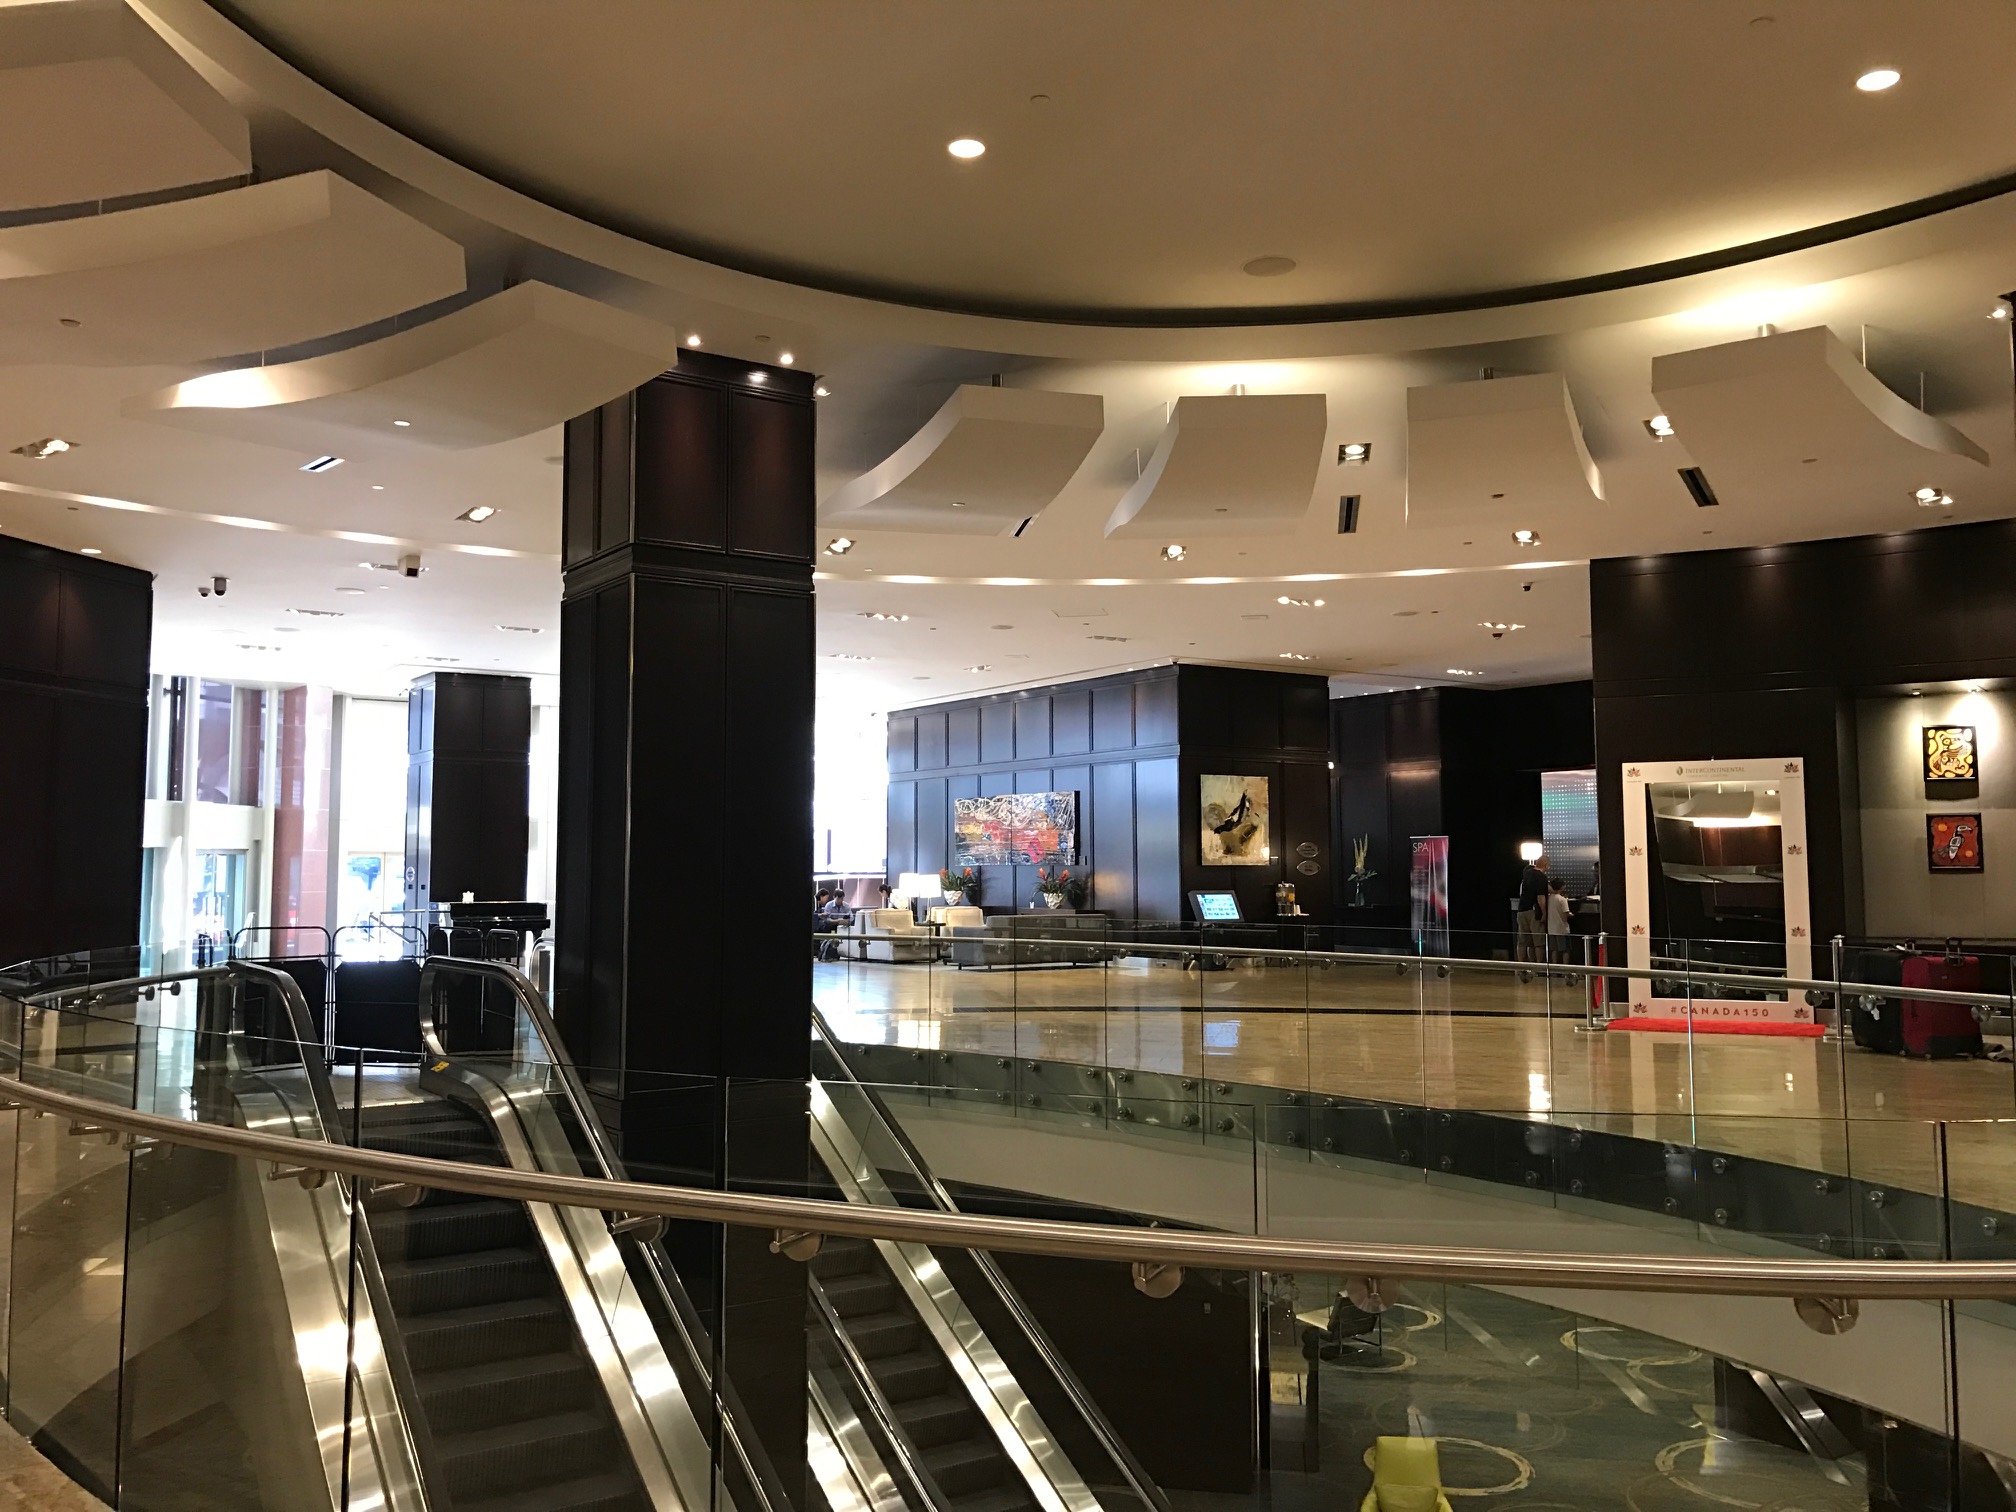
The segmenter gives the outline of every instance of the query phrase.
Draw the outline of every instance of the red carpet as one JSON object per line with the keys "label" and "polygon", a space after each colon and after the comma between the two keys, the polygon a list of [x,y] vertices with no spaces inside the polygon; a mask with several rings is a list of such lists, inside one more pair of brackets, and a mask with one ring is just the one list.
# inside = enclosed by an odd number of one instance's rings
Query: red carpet
{"label": "red carpet", "polygon": [[[1825,1028],[1821,1024],[1757,1020],[1702,1019],[1693,1019],[1691,1027],[1694,1034],[1743,1034],[1763,1036],[1815,1038],[1824,1036]],[[1687,1033],[1690,1026],[1689,1020],[1678,1017],[1625,1017],[1611,1020],[1606,1027],[1611,1030]]]}

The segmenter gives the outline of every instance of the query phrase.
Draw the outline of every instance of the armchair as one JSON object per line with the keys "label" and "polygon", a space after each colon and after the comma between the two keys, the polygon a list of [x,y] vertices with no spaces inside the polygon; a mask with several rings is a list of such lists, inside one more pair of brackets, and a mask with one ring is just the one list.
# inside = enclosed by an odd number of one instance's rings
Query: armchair
{"label": "armchair", "polygon": [[858,959],[891,962],[929,960],[936,958],[934,938],[917,923],[909,909],[862,909],[854,915],[851,933],[862,936],[884,935],[902,938],[862,938],[854,946]]}
{"label": "armchair", "polygon": [[1373,1485],[1361,1504],[1360,1512],[1451,1512],[1450,1504],[1441,1489],[1437,1444],[1435,1439],[1400,1436],[1380,1436],[1375,1443],[1373,1459]]}
{"label": "armchair", "polygon": [[972,927],[984,927],[985,917],[980,907],[968,905],[935,906],[928,911],[928,921],[945,929]]}

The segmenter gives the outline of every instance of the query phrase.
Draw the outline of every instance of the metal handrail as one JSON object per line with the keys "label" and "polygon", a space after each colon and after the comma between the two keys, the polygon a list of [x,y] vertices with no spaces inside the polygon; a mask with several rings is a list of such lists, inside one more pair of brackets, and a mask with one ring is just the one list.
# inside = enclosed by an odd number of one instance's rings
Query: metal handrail
{"label": "metal handrail", "polygon": [[[970,1256],[979,1272],[1039,1358],[1054,1377],[1115,1466],[1145,1507],[1166,1512],[1170,1503],[1112,1427],[1014,1287],[985,1251],[973,1251]],[[901,1124],[890,1111],[877,1091],[860,1079],[846,1059],[837,1037],[816,1005],[811,1009],[814,1027],[849,1086],[863,1097],[885,1133],[889,1135],[939,1211],[952,1213],[961,1211]]]}
{"label": "metal handrail", "polygon": [[808,1274],[808,1294],[813,1308],[855,1388],[887,1440],[918,1501],[933,1512],[945,1512],[951,1504],[926,1466],[924,1460],[846,1329],[824,1287],[816,1276]]}
{"label": "metal handrail", "polygon": [[[422,965],[418,994],[423,1042],[435,1056],[449,1055],[434,1016],[434,983],[444,973],[493,978],[509,986],[546,1053],[577,1126],[583,1134],[605,1181],[626,1181],[626,1173],[574,1064],[563,1056],[560,1037],[539,991],[521,971],[505,962],[430,955]],[[736,1425],[741,1413],[728,1381],[718,1379],[700,1342],[703,1331],[685,1291],[657,1243],[639,1241],[637,1245],[688,1363],[708,1390],[727,1409],[716,1414],[721,1430],[741,1464],[748,1484],[769,1512],[784,1512],[779,1503],[788,1504],[761,1449],[746,1442]]]}
{"label": "metal handrail", "polygon": [[869,1207],[823,1200],[529,1172],[304,1140],[134,1110],[0,1076],[0,1096],[13,1106],[69,1115],[100,1127],[238,1156],[380,1180],[508,1199],[787,1231],[1110,1261],[1419,1279],[1536,1288],[1875,1299],[2001,1298],[2016,1295],[2016,1261],[1861,1261],[1614,1253],[1592,1254],[1359,1243],[943,1213],[919,1209]]}
{"label": "metal handrail", "polygon": [[[1899,996],[2004,1009],[2011,1007],[2012,996],[1830,979],[1799,978],[1767,974],[1768,969],[1735,965],[1708,972],[1700,967],[1634,968],[1628,966],[1562,962],[1528,962],[1370,952],[1318,951],[1291,948],[1159,943],[1085,932],[1049,936],[997,935],[999,944],[1069,944],[1092,948],[1122,948],[1126,954],[1221,957],[1330,964],[1374,965],[1405,970],[1433,967],[1445,975],[1458,970],[1594,979],[1683,980],[1691,983],[1861,996]],[[915,944],[942,938],[925,934],[864,932],[839,935],[844,942],[888,941]],[[834,937],[813,934],[815,943]]]}
{"label": "metal handrail", "polygon": [[[365,1193],[353,1186],[350,1192],[350,1231],[356,1266],[378,1326],[379,1343],[402,1411],[400,1417],[413,1458],[422,1501],[427,1508],[447,1506],[446,1480],[439,1466],[431,1430],[424,1417],[416,1419],[412,1411],[422,1401],[416,1375],[408,1358],[369,1222],[361,1209]],[[299,1040],[303,1070],[326,1142],[341,1137],[343,1123],[310,1009],[299,983],[288,973],[257,963],[235,959],[222,969],[234,975],[264,982],[277,991]],[[313,1168],[314,1161],[296,1161]],[[302,1141],[288,1141],[298,1149]]]}

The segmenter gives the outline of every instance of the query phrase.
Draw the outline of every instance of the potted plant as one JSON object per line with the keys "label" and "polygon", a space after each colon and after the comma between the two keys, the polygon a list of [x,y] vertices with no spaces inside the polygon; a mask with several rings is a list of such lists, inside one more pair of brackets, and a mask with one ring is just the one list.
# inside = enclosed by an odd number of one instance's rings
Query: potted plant
{"label": "potted plant", "polygon": [[949,905],[956,905],[963,901],[977,901],[980,884],[979,874],[971,867],[955,870],[948,867],[940,871],[939,880],[945,903]]}
{"label": "potted plant", "polygon": [[1074,909],[1082,908],[1087,896],[1087,888],[1083,880],[1073,877],[1068,868],[1060,867],[1039,869],[1039,890],[1045,905],[1053,909],[1061,907],[1068,902]]}

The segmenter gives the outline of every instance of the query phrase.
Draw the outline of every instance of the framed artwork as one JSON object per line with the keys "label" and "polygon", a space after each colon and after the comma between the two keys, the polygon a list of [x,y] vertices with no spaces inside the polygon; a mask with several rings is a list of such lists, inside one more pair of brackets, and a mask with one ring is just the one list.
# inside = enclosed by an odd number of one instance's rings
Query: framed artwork
{"label": "framed artwork", "polygon": [[1057,862],[1069,864],[1076,860],[1077,795],[1075,791],[999,795],[953,800],[954,853],[956,866],[1046,865]]}
{"label": "framed artwork", "polygon": [[1927,814],[1928,867],[1931,872],[1980,872],[1984,870],[1982,843],[1982,816],[1978,813]]}
{"label": "framed artwork", "polygon": [[1200,822],[1201,864],[1208,866],[1262,866],[1271,865],[1269,779],[1262,777],[1205,774],[1200,776]]}
{"label": "framed artwork", "polygon": [[1921,726],[1924,781],[1929,785],[1977,781],[1979,777],[1975,727],[1962,725]]}

